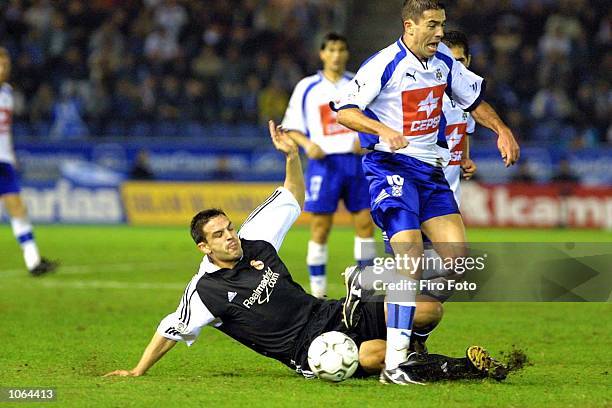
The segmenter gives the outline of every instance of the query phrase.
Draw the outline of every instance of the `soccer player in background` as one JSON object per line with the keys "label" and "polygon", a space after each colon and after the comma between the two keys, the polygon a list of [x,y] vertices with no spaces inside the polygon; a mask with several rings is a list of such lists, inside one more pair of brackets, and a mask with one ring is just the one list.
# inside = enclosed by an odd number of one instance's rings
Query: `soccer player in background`
{"label": "soccer player in background", "polygon": [[[454,100],[445,93],[443,99],[443,113],[446,120],[445,136],[450,154],[450,159],[448,164],[444,169],[445,176],[453,193],[458,206],[461,207],[461,197],[460,180],[463,172],[463,179],[470,180],[478,168],[470,158],[470,136],[475,130],[475,122],[470,113],[460,108]],[[459,31],[446,31],[442,41],[449,48],[454,59],[468,68],[471,61],[468,39],[465,34]]]}
{"label": "soccer player in background", "polygon": [[[455,61],[448,47],[441,43],[446,17],[443,6],[435,0],[406,0],[402,8],[403,34],[399,40],[374,55],[363,64],[352,81],[344,88],[339,99],[331,104],[338,113],[338,123],[359,132],[362,147],[372,150],[363,160],[364,171],[368,180],[373,220],[382,230],[387,232],[395,254],[401,257],[421,258],[423,253],[422,232],[433,242],[434,248],[442,258],[455,258],[467,255],[465,230],[459,210],[443,171],[450,158],[446,138],[438,133],[443,121],[442,102],[444,92],[452,97],[458,107],[471,113],[477,122],[498,134],[498,147],[505,165],[510,166],[519,159],[519,148],[512,133],[489,104],[483,101],[484,80],[470,71],[462,64]],[[383,383],[410,384],[410,379],[397,368],[407,358],[412,332],[416,290],[404,290],[397,299],[387,305],[394,318],[388,320],[385,365],[380,378]],[[396,268],[396,280],[403,280],[415,287],[421,276],[420,263],[414,263]]]}
{"label": "soccer player in background", "polygon": [[[211,325],[244,345],[265,356],[276,359],[305,377],[314,377],[307,363],[307,353],[310,343],[323,332],[338,330],[344,332],[355,341],[359,349],[360,375],[380,372],[384,358],[386,312],[382,300],[361,303],[358,311],[359,321],[351,330],[346,330],[342,321],[343,301],[318,299],[306,293],[292,278],[278,253],[286,234],[301,212],[305,188],[297,145],[271,121],[270,132],[275,147],[286,155],[286,175],[283,187],[279,188],[246,219],[239,232],[220,209],[207,209],[195,215],[191,223],[191,235],[198,248],[204,255],[197,274],[191,279],[176,310],[163,319],[136,366],[129,370],[114,370],[105,376],[142,376],[179,341],[191,345],[198,338],[203,327]],[[500,380],[506,377],[506,369],[479,346],[471,346],[466,352],[466,358],[457,359],[434,355],[418,355],[414,353],[410,363],[400,369],[416,383],[446,379],[477,378],[491,377]],[[415,318],[417,326],[436,324],[442,315],[440,302],[420,302]]]}
{"label": "soccer player in background", "polygon": [[311,213],[311,234],[307,250],[307,263],[310,275],[310,288],[313,295],[320,298],[326,296],[327,289],[326,266],[328,259],[327,242],[339,200],[343,200],[346,207],[353,217],[355,230],[354,247],[354,257],[358,265],[368,265],[376,255],[373,236],[374,225],[370,215],[368,188],[361,164],[361,157],[357,133],[337,123],[336,114],[329,106],[329,101],[335,98],[339,89],[350,81],[355,74],[346,71],[346,66],[349,56],[348,44],[346,38],[336,33],[329,33],[323,39],[319,55],[323,65],[323,70],[314,75],[302,79],[295,87],[282,123],[283,128],[289,131],[290,137],[304,149],[309,160],[306,175],[306,198],[304,210]]}
{"label": "soccer player in background", "polygon": [[0,199],[9,216],[13,233],[21,247],[25,263],[32,276],[38,276],[56,269],[57,263],[41,257],[33,234],[33,227],[28,217],[26,207],[20,195],[20,187],[15,167],[16,160],[12,145],[11,127],[13,110],[13,102],[12,87],[8,83],[11,67],[10,57],[8,51],[0,46]]}

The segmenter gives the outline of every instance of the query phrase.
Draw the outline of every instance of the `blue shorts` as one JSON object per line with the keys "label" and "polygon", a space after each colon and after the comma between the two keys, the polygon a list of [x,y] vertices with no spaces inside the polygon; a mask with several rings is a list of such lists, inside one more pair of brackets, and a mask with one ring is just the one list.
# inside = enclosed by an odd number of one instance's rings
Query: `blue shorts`
{"label": "blue shorts", "polygon": [[17,174],[12,164],[4,162],[0,162],[0,195],[11,194],[17,194],[20,192],[19,181]]}
{"label": "blue shorts", "polygon": [[360,156],[350,153],[345,154],[331,154],[320,160],[309,160],[306,175],[306,198],[304,208],[306,212],[329,214],[336,211],[339,200],[342,199],[346,208],[353,213],[369,208],[370,201],[367,182],[363,173]]}
{"label": "blue shorts", "polygon": [[373,221],[391,238],[399,231],[420,229],[421,224],[429,219],[439,216],[459,213],[459,210],[442,168],[436,167],[409,156],[374,151],[367,154],[363,160],[364,172],[368,181]]}

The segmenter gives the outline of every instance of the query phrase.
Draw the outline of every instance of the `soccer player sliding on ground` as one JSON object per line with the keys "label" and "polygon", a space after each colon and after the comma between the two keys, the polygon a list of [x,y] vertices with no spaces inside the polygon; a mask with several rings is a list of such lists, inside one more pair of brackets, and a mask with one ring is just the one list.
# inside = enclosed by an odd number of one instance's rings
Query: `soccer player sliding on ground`
{"label": "soccer player sliding on ground", "polygon": [[[286,174],[283,187],[279,188],[246,219],[239,232],[223,212],[217,209],[204,210],[195,215],[191,223],[191,235],[198,248],[204,255],[198,272],[189,283],[176,310],[162,320],[136,366],[129,370],[110,371],[106,376],[141,376],[180,341],[191,345],[198,338],[203,327],[211,325],[244,345],[265,356],[276,359],[306,377],[314,376],[307,363],[307,351],[311,341],[326,331],[342,331],[353,339],[359,348],[359,376],[380,373],[384,363],[386,310],[382,297],[360,303],[354,311],[354,325],[347,330],[342,319],[344,305],[342,300],[323,300],[306,293],[293,279],[277,252],[286,234],[299,215],[304,201],[304,182],[297,146],[285,132],[270,121],[270,133],[274,147],[286,155]],[[465,358],[455,359],[443,356],[414,353],[401,368],[417,382],[445,379],[491,377],[500,379],[505,377],[505,368],[480,347],[471,346]],[[438,301],[418,301],[414,321],[415,327],[425,327],[437,324],[442,315],[442,306]]]}

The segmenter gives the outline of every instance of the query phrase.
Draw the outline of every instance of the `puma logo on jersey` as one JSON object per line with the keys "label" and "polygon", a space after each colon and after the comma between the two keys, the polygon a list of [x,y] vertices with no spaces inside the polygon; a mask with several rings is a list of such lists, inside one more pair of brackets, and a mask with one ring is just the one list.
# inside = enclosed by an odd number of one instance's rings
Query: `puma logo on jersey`
{"label": "puma logo on jersey", "polygon": [[408,73],[404,74],[408,77],[411,77],[415,82],[416,80],[416,75],[417,71],[415,70],[413,74]]}

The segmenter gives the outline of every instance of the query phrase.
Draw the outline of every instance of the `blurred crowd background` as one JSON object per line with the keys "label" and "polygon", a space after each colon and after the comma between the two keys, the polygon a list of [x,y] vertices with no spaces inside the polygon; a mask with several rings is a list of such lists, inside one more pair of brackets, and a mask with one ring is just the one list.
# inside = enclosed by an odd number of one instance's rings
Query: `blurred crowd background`
{"label": "blurred crowd background", "polygon": [[[201,136],[215,128],[232,126],[232,132],[249,134],[253,126],[264,123],[268,118],[281,119],[293,87],[302,76],[316,72],[320,38],[329,31],[345,32],[351,29],[351,14],[359,13],[359,3],[339,0],[233,0],[220,1],[180,0],[10,0],[0,2],[0,38],[14,60],[11,82],[16,90],[15,136],[58,139],[97,137]],[[551,142],[568,149],[612,144],[610,121],[612,102],[612,48],[612,12],[608,1],[586,0],[459,0],[447,6],[448,28],[461,28],[469,34],[473,59],[471,68],[488,79],[487,99],[498,109],[523,141]],[[355,69],[361,61],[351,61]],[[402,25],[397,21],[397,36]]]}

